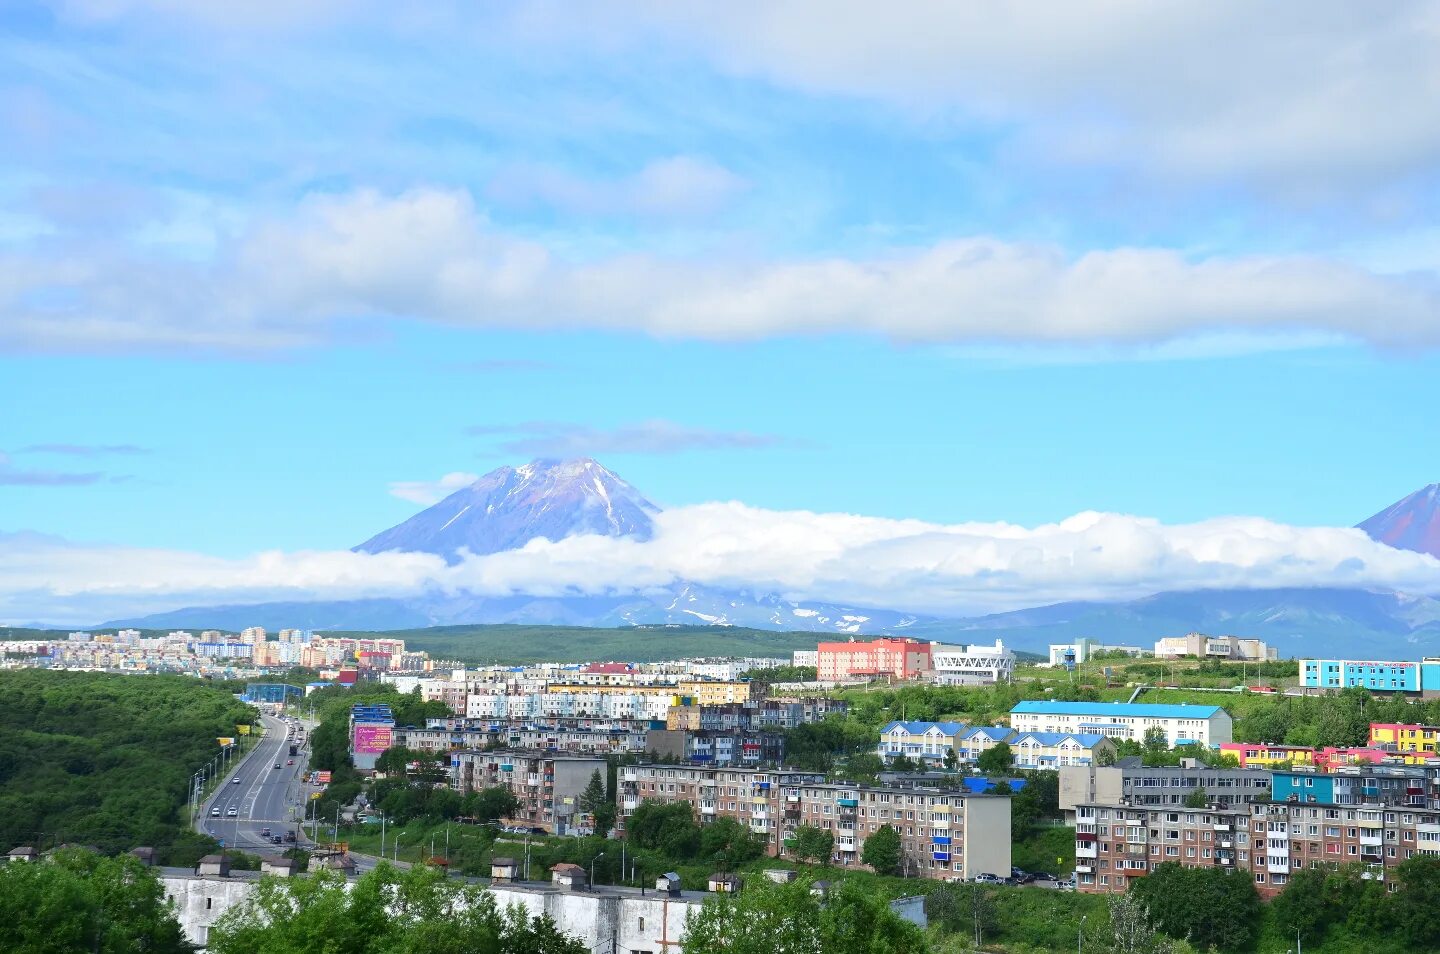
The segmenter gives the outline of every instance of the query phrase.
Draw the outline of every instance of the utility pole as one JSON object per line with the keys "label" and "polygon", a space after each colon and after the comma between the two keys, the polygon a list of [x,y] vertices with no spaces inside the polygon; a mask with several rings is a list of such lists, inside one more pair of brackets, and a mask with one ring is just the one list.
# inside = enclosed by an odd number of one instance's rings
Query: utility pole
{"label": "utility pole", "polygon": [[385,832],[386,820],[383,811],[381,812],[382,832],[381,842],[379,852],[380,857],[383,858],[385,850]]}

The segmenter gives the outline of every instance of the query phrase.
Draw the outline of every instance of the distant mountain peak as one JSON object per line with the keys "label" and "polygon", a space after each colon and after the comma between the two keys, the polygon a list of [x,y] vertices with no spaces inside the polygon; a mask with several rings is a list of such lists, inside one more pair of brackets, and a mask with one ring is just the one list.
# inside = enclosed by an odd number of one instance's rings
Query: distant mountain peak
{"label": "distant mountain peak", "polygon": [[1358,527],[1373,539],[1394,547],[1432,555],[1440,559],[1440,483],[1431,483],[1360,523]]}
{"label": "distant mountain peak", "polygon": [[484,555],[522,547],[536,537],[556,541],[576,535],[628,536],[647,541],[653,534],[652,516],[660,510],[631,485],[591,458],[537,459],[518,467],[502,466],[405,521],[354,547],[356,551],[374,553],[397,550],[438,554],[451,562],[459,562],[462,550]]}

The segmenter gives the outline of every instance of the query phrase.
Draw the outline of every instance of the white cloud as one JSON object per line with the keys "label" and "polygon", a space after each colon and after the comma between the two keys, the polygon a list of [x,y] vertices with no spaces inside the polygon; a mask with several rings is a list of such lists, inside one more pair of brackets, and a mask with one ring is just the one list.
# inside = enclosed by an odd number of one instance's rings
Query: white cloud
{"label": "white cloud", "polygon": [[223,559],[192,553],[78,545],[30,534],[0,535],[0,616],[16,619],[48,618],[79,622],[187,605],[283,599],[341,599],[445,592],[561,594],[644,591],[682,580],[718,586],[749,586],[799,597],[956,615],[1003,610],[1069,599],[1124,599],[1174,589],[1338,586],[1395,589],[1412,593],[1440,594],[1440,560],[1383,546],[1353,528],[1296,528],[1256,518],[1228,517],[1174,526],[1135,516],[1087,512],[1033,529],[1004,523],[944,525],[839,514],[770,511],[735,503],[714,503],[668,510],[656,517],[656,535],[650,542],[589,536],[557,541],[533,540],[523,549],[468,559],[454,566],[424,554],[327,552],[263,553],[240,559]]}
{"label": "white cloud", "polygon": [[570,4],[545,3],[548,15],[530,14],[531,37],[542,37],[541,23],[577,42],[595,30],[621,44],[684,44],[728,71],[811,92],[871,98],[928,121],[943,116],[1009,131],[1031,152],[1052,160],[1098,160],[1169,176],[1262,178],[1272,185],[1325,188],[1332,196],[1362,181],[1379,186],[1395,174],[1428,173],[1440,152],[1440,60],[1433,54],[1440,39],[1440,3],[1431,0],[1359,5],[1341,0],[1297,0],[1260,6],[1238,0],[1140,5],[1101,0],[1000,0],[984,3],[918,0],[902,10],[870,0],[704,0],[683,4],[626,1],[590,7],[577,19]]}
{"label": "white cloud", "polygon": [[547,166],[514,166],[502,171],[489,185],[485,195],[496,202],[513,205],[525,205],[536,202],[581,215],[631,215],[660,219],[702,217],[723,208],[748,187],[744,179],[705,158],[680,155],[652,161],[632,176],[606,181],[582,177]]}
{"label": "white cloud", "polygon": [[436,503],[452,493],[473,483],[480,478],[478,474],[464,472],[451,472],[434,481],[408,481],[394,482],[389,485],[389,493],[398,498],[427,506]]}
{"label": "white cloud", "polygon": [[416,189],[390,198],[373,191],[311,196],[291,217],[261,221],[207,265],[119,257],[64,261],[0,257],[0,347],[16,350],[182,349],[263,351],[315,344],[339,333],[363,333],[376,320],[427,320],[474,328],[543,329],[588,328],[720,340],[840,333],[872,334],[900,341],[1134,345],[1218,332],[1271,336],[1333,334],[1393,347],[1440,345],[1440,282],[1433,273],[1389,277],[1319,257],[1263,255],[1188,258],[1171,249],[1125,247],[1071,255],[1056,247],[973,236],[862,258],[825,258],[772,262],[664,259],[640,254],[577,262],[492,227],[463,191]]}

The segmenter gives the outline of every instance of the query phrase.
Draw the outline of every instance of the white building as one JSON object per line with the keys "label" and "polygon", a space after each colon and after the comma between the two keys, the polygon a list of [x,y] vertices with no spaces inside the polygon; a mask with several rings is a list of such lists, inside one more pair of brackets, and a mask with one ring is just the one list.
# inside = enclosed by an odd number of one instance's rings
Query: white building
{"label": "white building", "polygon": [[935,683],[945,685],[987,685],[1010,681],[1013,675],[1016,658],[1014,652],[1006,648],[998,638],[993,646],[978,645],[963,646],[932,643],[931,658],[933,673],[932,678]]}
{"label": "white building", "polygon": [[792,666],[798,666],[818,667],[818,650],[795,650],[792,655]]}
{"label": "white building", "polygon": [[1049,649],[1049,665],[1053,667],[1065,666],[1069,664],[1083,664],[1102,652],[1118,652],[1130,656],[1137,657],[1146,655],[1146,651],[1140,647],[1121,645],[1105,645],[1090,637],[1080,637],[1071,643],[1061,644],[1050,644]]}
{"label": "white building", "polygon": [[1184,636],[1162,638],[1155,643],[1154,657],[1167,659],[1180,658],[1223,659],[1249,662],[1278,660],[1278,650],[1258,639],[1229,636],[1214,637],[1192,632]]}
{"label": "white building", "polygon": [[1193,743],[1209,746],[1232,741],[1232,719],[1222,707],[1210,705],[1023,701],[1011,709],[1011,727],[1019,733],[1029,732],[1103,735],[1112,739],[1129,739],[1143,743],[1147,731],[1157,727],[1165,731],[1168,746]]}

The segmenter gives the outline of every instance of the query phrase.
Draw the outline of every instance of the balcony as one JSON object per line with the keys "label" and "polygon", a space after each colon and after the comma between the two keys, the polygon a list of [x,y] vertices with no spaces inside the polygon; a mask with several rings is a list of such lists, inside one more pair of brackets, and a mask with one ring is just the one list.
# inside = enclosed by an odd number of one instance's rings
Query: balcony
{"label": "balcony", "polygon": [[1232,825],[1228,823],[1217,823],[1213,825],[1213,830],[1217,832],[1232,832]]}
{"label": "balcony", "polygon": [[932,843],[936,845],[942,845],[947,846],[951,844],[951,839],[947,836],[941,836],[937,835],[932,838]]}
{"label": "balcony", "polygon": [[856,843],[853,837],[836,837],[835,842],[836,850],[846,852],[854,852],[856,849]]}
{"label": "balcony", "polygon": [[947,851],[933,851],[932,856],[933,860],[940,861],[950,861],[950,853]]}
{"label": "balcony", "polygon": [[839,798],[836,800],[838,806],[843,809],[853,809],[858,807],[858,798]]}
{"label": "balcony", "polygon": [[1274,856],[1267,856],[1267,871],[1271,873],[1289,873],[1291,869],[1290,863],[1288,857]]}
{"label": "balcony", "polygon": [[1378,847],[1382,845],[1383,841],[1383,833],[1378,831],[1373,833],[1368,833],[1363,830],[1358,839],[1361,847]]}
{"label": "balcony", "polygon": [[1087,864],[1077,862],[1074,869],[1076,873],[1083,874],[1091,874],[1094,870],[1094,866]]}
{"label": "balcony", "polygon": [[1077,843],[1075,849],[1076,858],[1096,858],[1098,854],[1097,844],[1093,843]]}
{"label": "balcony", "polygon": [[640,800],[636,799],[625,799],[622,803],[622,809],[628,812],[636,810],[640,805]]}
{"label": "balcony", "polygon": [[715,802],[708,802],[702,801],[700,805],[700,810],[701,814],[707,814],[712,815],[716,813],[717,807]]}

